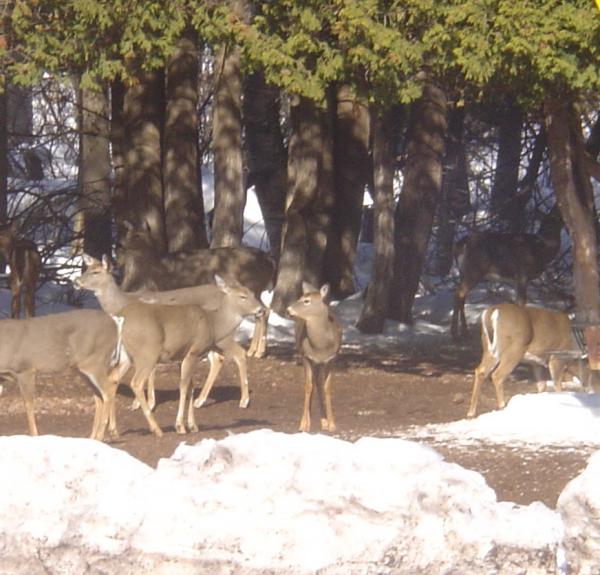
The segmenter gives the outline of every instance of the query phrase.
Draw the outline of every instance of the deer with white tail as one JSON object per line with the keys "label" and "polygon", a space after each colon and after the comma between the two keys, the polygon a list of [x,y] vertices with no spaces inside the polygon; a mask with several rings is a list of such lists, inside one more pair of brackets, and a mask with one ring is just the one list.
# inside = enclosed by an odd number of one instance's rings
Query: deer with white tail
{"label": "deer with white tail", "polygon": [[329,287],[326,283],[319,290],[307,283],[303,282],[303,292],[300,298],[287,308],[287,312],[296,322],[296,343],[303,360],[305,377],[304,390],[304,405],[299,430],[308,433],[311,427],[311,402],[315,385],[321,414],[321,429],[332,432],[336,430],[332,406],[332,379],[331,366],[339,353],[342,341],[342,328],[325,300],[329,292]]}
{"label": "deer with white tail", "polygon": [[517,292],[517,303],[524,305],[527,300],[527,286],[530,281],[540,276],[551,261],[555,258],[559,251],[561,231],[564,225],[557,203],[543,218],[537,234],[496,232],[490,231],[474,232],[458,241],[454,247],[454,254],[460,273],[460,282],[454,296],[454,305],[451,324],[451,332],[453,336],[466,335],[467,327],[464,308],[466,296],[477,284],[487,278],[501,278],[515,283]]}
{"label": "deer with white tail", "polygon": [[475,417],[482,384],[490,377],[495,389],[498,409],[505,408],[504,382],[520,362],[532,363],[538,383],[538,391],[543,391],[545,386],[536,367],[548,367],[556,390],[560,391],[566,369],[574,360],[579,362],[579,377],[587,390],[591,392],[591,378],[587,363],[580,359],[577,345],[572,334],[570,321],[567,313],[543,308],[506,303],[487,308],[481,315],[481,340],[483,352],[480,363],[475,370],[475,378],[469,410],[468,417]]}

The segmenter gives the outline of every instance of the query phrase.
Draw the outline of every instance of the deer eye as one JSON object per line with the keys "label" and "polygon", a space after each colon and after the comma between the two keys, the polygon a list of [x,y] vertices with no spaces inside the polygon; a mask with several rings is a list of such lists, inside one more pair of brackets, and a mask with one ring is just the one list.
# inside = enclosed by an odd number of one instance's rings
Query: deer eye
{"label": "deer eye", "polygon": [[306,297],[308,298],[304,298],[303,303],[305,305],[309,305],[311,301],[310,298]]}

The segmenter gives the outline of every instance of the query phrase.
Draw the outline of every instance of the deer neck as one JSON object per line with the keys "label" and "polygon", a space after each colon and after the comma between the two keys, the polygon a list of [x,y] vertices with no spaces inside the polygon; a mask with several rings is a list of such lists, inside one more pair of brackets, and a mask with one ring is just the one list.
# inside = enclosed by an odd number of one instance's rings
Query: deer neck
{"label": "deer neck", "polygon": [[221,304],[216,310],[209,312],[212,320],[214,337],[217,341],[229,335],[236,330],[243,318],[241,314],[235,312],[229,308],[227,298],[225,298]]}
{"label": "deer neck", "polygon": [[112,315],[120,313],[125,306],[132,300],[121,290],[112,276],[111,275],[102,290],[98,290],[94,292],[103,310],[108,314]]}

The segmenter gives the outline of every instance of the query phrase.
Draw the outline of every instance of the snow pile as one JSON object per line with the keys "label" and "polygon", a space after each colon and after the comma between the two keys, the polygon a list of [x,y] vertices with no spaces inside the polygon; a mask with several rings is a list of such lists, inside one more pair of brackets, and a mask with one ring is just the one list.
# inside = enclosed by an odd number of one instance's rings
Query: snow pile
{"label": "snow pile", "polygon": [[504,409],[483,414],[472,420],[463,420],[442,424],[431,424],[413,428],[406,434],[412,438],[434,437],[438,440],[468,443],[474,440],[506,444],[566,445],[581,444],[593,445],[600,444],[600,394],[568,392],[545,392],[517,395],[513,396]]}
{"label": "snow pile", "polygon": [[590,459],[586,470],[568,484],[558,499],[557,508],[563,519],[565,531],[563,545],[567,563],[569,567],[569,573],[576,573],[580,575],[598,575],[600,568],[600,452],[596,452]]}
{"label": "snow pile", "polygon": [[560,516],[539,503],[524,507],[496,501],[495,495],[479,474],[443,461],[435,451],[404,440],[364,438],[354,443],[319,435],[290,435],[261,430],[216,441],[209,439],[192,446],[181,444],[170,459],[161,460],[156,470],[111,447],[91,440],[51,437],[0,437],[0,573],[140,573],[142,569],[154,573],[249,573],[323,574],[375,573],[554,573],[557,547],[563,534]]}

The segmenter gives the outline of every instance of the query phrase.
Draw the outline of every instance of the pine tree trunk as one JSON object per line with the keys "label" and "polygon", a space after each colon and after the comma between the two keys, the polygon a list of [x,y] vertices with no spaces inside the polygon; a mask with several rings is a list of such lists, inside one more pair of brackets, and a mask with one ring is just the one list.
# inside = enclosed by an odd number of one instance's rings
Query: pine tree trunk
{"label": "pine tree trunk", "polygon": [[562,215],[570,235],[573,253],[573,278],[578,320],[595,323],[600,323],[600,296],[596,238],[592,210],[585,200],[577,191],[576,176],[576,151],[572,145],[581,134],[574,134],[573,130],[581,131],[581,126],[575,127],[572,118],[573,111],[570,104],[561,99],[548,98],[545,103],[545,120],[548,142],[552,183]]}
{"label": "pine tree trunk", "polygon": [[247,77],[244,86],[244,111],[245,141],[247,149],[249,174],[248,185],[253,185],[260,205],[270,246],[271,255],[278,261],[281,248],[281,232],[284,219],[285,199],[287,184],[287,157],[283,142],[279,113],[280,108],[279,89],[267,85],[262,74],[257,72]]}
{"label": "pine tree trunk", "polygon": [[457,220],[470,209],[470,199],[468,183],[468,169],[466,148],[464,138],[464,127],[465,111],[462,107],[452,109],[448,115],[448,143],[443,163],[443,171],[442,188],[437,213],[438,233],[436,239],[434,273],[442,277],[447,275],[450,271],[453,263],[452,249],[456,228]]}
{"label": "pine tree trunk", "polygon": [[516,200],[518,187],[521,149],[521,138],[523,119],[523,113],[516,104],[510,103],[500,109],[499,113],[498,138],[498,150],[491,196],[492,210],[506,230],[517,230],[520,213]]}
{"label": "pine tree trunk", "polygon": [[322,261],[328,229],[329,219],[327,212],[331,207],[333,201],[332,194],[328,195],[332,188],[326,181],[331,179],[330,167],[331,150],[324,150],[328,136],[323,127],[324,120],[323,115],[311,101],[299,97],[291,106],[290,117],[291,130],[288,151],[288,180],[290,186],[286,203],[286,217],[282,233],[282,249],[276,286],[271,307],[278,313],[283,314],[288,305],[299,296],[302,280],[316,284],[320,283],[322,274]]}
{"label": "pine tree trunk", "polygon": [[364,191],[369,177],[369,116],[367,108],[360,102],[348,86],[341,86],[336,93],[336,110],[334,127],[335,205],[333,212],[332,232],[328,244],[325,269],[326,279],[330,284],[333,296],[337,298],[347,297],[354,292],[353,269],[360,226]]}
{"label": "pine tree trunk", "polygon": [[214,100],[213,123],[214,185],[215,203],[211,247],[240,246],[243,231],[243,214],[245,202],[245,188],[243,184],[242,161],[242,134],[241,111],[242,90],[239,51],[235,48],[228,52],[223,46],[219,52],[214,65],[220,68],[217,72],[219,78]]}
{"label": "pine tree trunk", "polygon": [[372,272],[360,318],[357,323],[357,328],[364,333],[382,333],[389,303],[394,260],[394,193],[393,188],[394,166],[394,136],[392,132],[393,121],[391,111],[380,115],[376,111],[372,111],[373,155],[374,236],[374,255]]}
{"label": "pine tree trunk", "polygon": [[120,80],[114,80],[110,86],[111,120],[110,124],[111,156],[114,175],[112,208],[115,221],[117,238],[121,238],[125,231],[122,223],[127,219],[127,194],[125,184],[125,164],[124,155],[126,146],[125,137],[124,114],[123,110],[124,104],[125,88],[123,84]]}
{"label": "pine tree trunk", "polygon": [[167,70],[165,126],[164,133],[163,174],[166,235],[169,252],[208,247],[204,217],[204,208],[198,169],[198,123],[197,114],[198,92],[198,56],[194,33],[186,32],[179,41],[178,50],[169,62]]}
{"label": "pine tree trunk", "polygon": [[444,93],[438,88],[430,83],[425,83],[422,97],[413,104],[410,119],[406,166],[400,199],[395,211],[395,257],[392,287],[393,297],[390,301],[389,310],[390,317],[404,323],[412,324],[412,308],[426,256],[427,247],[441,189],[442,167],[446,129],[446,101]]}
{"label": "pine tree trunk", "polygon": [[138,78],[139,82],[128,87],[125,93],[123,109],[124,141],[125,145],[123,150],[124,168],[123,182],[126,195],[124,210],[126,219],[138,227],[147,227],[157,251],[164,252],[166,248],[162,178],[161,145],[161,128],[164,116],[164,73],[157,71],[143,74]]}
{"label": "pine tree trunk", "polygon": [[87,254],[99,259],[104,255],[110,255],[112,250],[111,213],[111,182],[109,101],[106,90],[82,89],[80,93],[80,135],[79,168],[80,208],[83,218],[83,251]]}

